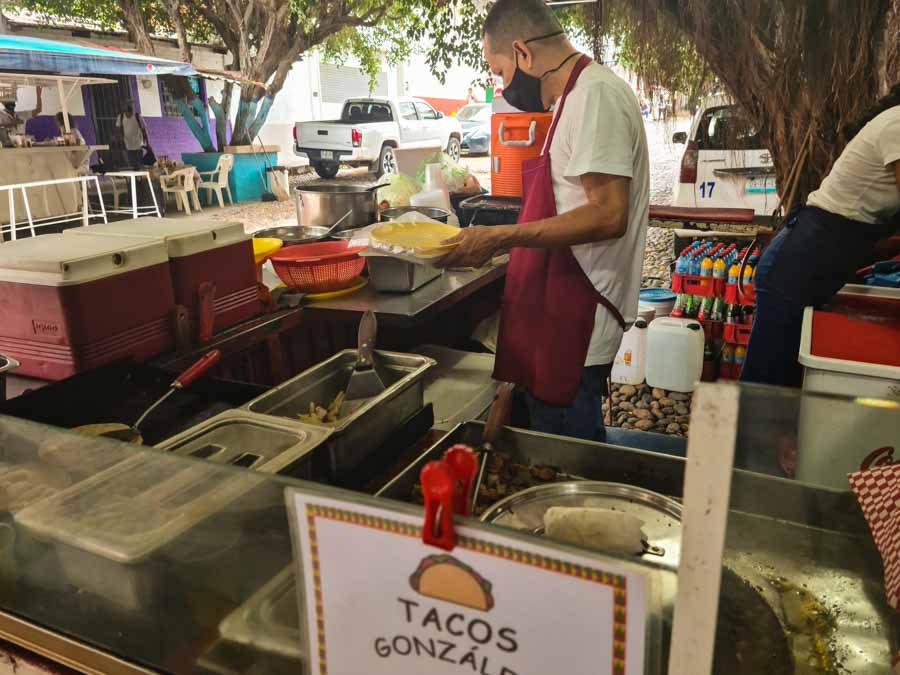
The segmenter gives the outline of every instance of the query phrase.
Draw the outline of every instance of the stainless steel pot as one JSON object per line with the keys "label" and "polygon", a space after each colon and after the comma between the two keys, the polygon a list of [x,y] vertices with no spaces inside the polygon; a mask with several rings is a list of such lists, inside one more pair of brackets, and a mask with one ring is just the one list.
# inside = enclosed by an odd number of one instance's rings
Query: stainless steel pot
{"label": "stainless steel pot", "polygon": [[396,207],[381,210],[379,214],[379,221],[384,222],[394,220],[407,213],[413,212],[417,212],[431,219],[444,223],[448,223],[450,212],[444,209],[429,207],[411,207]]}
{"label": "stainless steel pot", "polygon": [[348,184],[312,184],[296,187],[295,192],[295,201],[298,225],[303,226],[321,226],[330,227],[349,211],[353,214],[342,223],[340,230],[364,227],[376,222],[376,186],[372,187]]}
{"label": "stainless steel pot", "polygon": [[19,363],[13,358],[0,355],[0,401],[6,401],[6,378],[8,372],[18,367]]}

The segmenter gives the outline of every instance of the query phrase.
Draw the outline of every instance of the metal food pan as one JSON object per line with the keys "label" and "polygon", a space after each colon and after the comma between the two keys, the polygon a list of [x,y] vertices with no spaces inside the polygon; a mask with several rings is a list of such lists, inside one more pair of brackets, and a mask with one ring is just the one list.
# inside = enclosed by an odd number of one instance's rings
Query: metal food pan
{"label": "metal food pan", "polygon": [[[900,635],[900,619],[885,601],[881,562],[853,493],[837,491],[742,470],[733,471],[730,508],[724,556],[727,577],[736,576],[742,583],[731,588],[749,590],[758,609],[768,611],[784,626],[783,595],[777,588],[784,584],[807,591],[827,608],[834,627],[826,638],[834,657],[842,666],[842,671],[870,675],[889,675],[895,635]],[[515,461],[554,465],[564,472],[593,480],[632,484],[675,498],[682,497],[685,459],[609,445],[575,440],[505,427],[493,447],[511,454]],[[472,422],[460,425],[377,492],[377,496],[409,502],[423,465],[457,443],[479,445],[484,424]]]}
{"label": "metal food pan", "polygon": [[5,401],[6,399],[6,381],[8,372],[12,371],[20,365],[16,360],[8,356],[0,355],[0,402]]}
{"label": "metal food pan", "polygon": [[303,659],[301,628],[301,616],[298,610],[294,567],[292,565],[282,571],[263,586],[244,603],[225,618],[219,628],[222,639],[258,650],[297,660]]}
{"label": "metal food pan", "polygon": [[[329,426],[334,435],[321,447],[327,454],[328,470],[332,476],[337,476],[354,468],[389,437],[392,431],[424,405],[424,374],[437,363],[432,359],[417,355],[375,351],[375,366],[387,388],[383,393],[367,402],[350,415]],[[326,406],[341,392],[345,390],[357,360],[357,350],[349,349],[341,352],[278,386],[247,404],[245,408],[254,413],[294,419],[309,412],[310,403]]]}
{"label": "metal food pan", "polygon": [[431,281],[441,276],[442,270],[429,265],[420,264],[388,256],[372,255],[367,257],[370,279],[376,291],[406,293],[414,291]]}
{"label": "metal food pan", "polygon": [[[568,476],[636,485],[668,496],[680,496],[682,491],[684,461],[679,458],[593,442],[583,441],[507,427],[502,429],[498,439],[493,443],[494,449],[511,455],[512,461],[526,464],[554,466]],[[475,447],[481,444],[484,427],[483,422],[466,422],[454,428],[434,446],[425,452],[377,492],[377,496],[409,502],[422,467],[429,461],[440,458],[446,450],[456,444],[463,444]]]}

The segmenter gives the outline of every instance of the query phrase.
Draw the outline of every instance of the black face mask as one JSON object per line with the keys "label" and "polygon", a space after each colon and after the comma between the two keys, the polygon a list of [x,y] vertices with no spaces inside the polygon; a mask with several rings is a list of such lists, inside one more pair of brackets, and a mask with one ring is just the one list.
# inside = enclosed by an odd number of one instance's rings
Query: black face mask
{"label": "black face mask", "polygon": [[[516,50],[515,54],[516,62],[516,70],[512,79],[504,89],[503,96],[507,102],[516,108],[526,112],[546,112],[541,93],[541,83],[546,76],[561,69],[569,61],[580,53],[575,52],[567,57],[556,67],[547,71],[538,77],[526,73],[518,67],[518,53]],[[525,44],[563,34],[563,30],[524,41]]]}

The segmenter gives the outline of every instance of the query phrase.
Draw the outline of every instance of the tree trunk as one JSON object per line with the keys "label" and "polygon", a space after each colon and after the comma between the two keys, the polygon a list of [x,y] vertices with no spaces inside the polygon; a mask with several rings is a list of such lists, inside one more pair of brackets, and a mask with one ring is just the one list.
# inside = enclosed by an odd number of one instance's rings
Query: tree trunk
{"label": "tree trunk", "polygon": [[118,0],[119,6],[123,14],[123,18],[127,33],[130,41],[134,43],[140,52],[147,55],[155,55],[155,49],[152,43],[139,0]]}
{"label": "tree trunk", "polygon": [[181,0],[166,0],[166,5],[167,13],[174,27],[182,61],[188,63],[192,63],[192,52],[184,22],[181,10]]}

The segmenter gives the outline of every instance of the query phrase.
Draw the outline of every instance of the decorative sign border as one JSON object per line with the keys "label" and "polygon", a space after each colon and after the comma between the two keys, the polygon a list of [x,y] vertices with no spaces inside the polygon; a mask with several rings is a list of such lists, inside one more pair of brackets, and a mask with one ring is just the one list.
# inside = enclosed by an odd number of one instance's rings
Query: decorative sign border
{"label": "decorative sign border", "polygon": [[[613,651],[613,675],[624,675],[626,662],[627,614],[627,578],[622,576],[497,544],[470,537],[459,537],[457,546],[466,550],[508,560],[604,585],[613,589],[614,598]],[[322,518],[414,538],[421,538],[422,527],[356,512],[313,504],[307,504],[307,511],[316,613],[320,669],[322,675],[327,675],[325,623],[315,518]]]}

